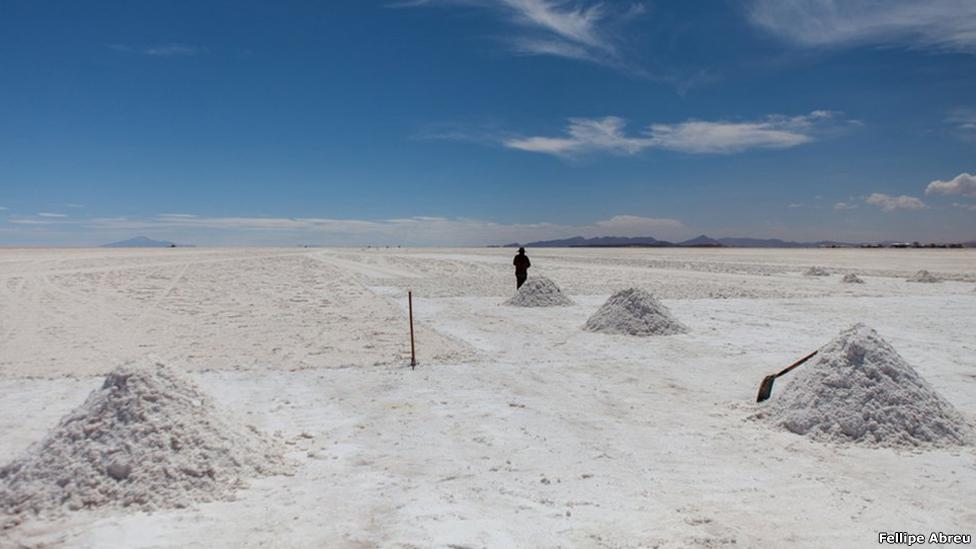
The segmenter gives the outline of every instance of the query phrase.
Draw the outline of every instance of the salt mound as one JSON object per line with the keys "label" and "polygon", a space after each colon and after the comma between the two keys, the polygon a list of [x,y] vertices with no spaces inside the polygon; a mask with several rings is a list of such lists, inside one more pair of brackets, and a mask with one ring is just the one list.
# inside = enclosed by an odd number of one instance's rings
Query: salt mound
{"label": "salt mound", "polygon": [[926,270],[920,270],[908,279],[909,282],[932,283],[941,282],[941,280],[930,273]]}
{"label": "salt mound", "polygon": [[829,276],[830,274],[825,268],[818,266],[812,266],[804,272],[804,276]]}
{"label": "salt mound", "polygon": [[884,340],[872,329],[863,324],[858,324],[842,332],[822,349],[813,361],[796,372],[795,376],[778,395],[774,395],[762,416],[791,431],[817,440],[865,444],[872,446],[901,447],[932,446],[941,447],[970,444],[976,440],[972,429],[958,411],[940,395]]}
{"label": "salt mound", "polygon": [[537,277],[528,280],[521,286],[515,296],[504,303],[507,305],[525,307],[541,307],[564,306],[573,305],[573,303],[569,298],[565,296],[557,285],[549,279],[544,277]]}
{"label": "salt mound", "polygon": [[0,469],[0,511],[15,515],[26,513],[56,515],[66,510],[105,507],[128,507],[144,510],[185,507],[193,503],[229,498],[247,477],[282,473],[288,470],[278,443],[262,436],[253,426],[244,426],[219,413],[213,402],[195,383],[171,367],[156,364],[150,367],[121,367],[108,375],[101,388],[92,392],[83,404],[65,416],[49,434],[14,462]]}
{"label": "salt mound", "polygon": [[860,277],[853,273],[846,273],[842,279],[842,282],[844,283],[865,284],[864,280],[860,278]]}
{"label": "salt mound", "polygon": [[643,336],[680,334],[688,332],[688,328],[680,322],[672,317],[668,308],[646,291],[635,288],[630,288],[615,293],[588,319],[584,327],[585,330],[604,333]]}

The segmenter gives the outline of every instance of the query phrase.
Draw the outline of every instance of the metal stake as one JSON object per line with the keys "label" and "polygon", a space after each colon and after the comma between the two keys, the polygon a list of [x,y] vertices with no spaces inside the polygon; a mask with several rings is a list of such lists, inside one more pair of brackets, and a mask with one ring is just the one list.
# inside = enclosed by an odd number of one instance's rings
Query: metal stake
{"label": "metal stake", "polygon": [[411,353],[411,368],[415,370],[416,364],[415,344],[414,333],[413,313],[412,300],[412,290],[408,290],[408,299],[409,317],[410,331]]}

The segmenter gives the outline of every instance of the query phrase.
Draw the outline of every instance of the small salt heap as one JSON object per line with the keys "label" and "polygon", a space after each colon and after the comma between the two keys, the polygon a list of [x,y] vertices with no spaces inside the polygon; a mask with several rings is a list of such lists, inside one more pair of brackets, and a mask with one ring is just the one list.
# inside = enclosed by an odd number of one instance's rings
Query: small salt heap
{"label": "small salt heap", "polygon": [[974,443],[974,431],[963,416],[913,369],[876,331],[863,324],[858,324],[846,330],[820,350],[813,361],[796,372],[779,394],[773,396],[760,416],[793,432],[816,440],[859,444],[882,447],[946,447]]}
{"label": "small salt heap", "polygon": [[587,321],[583,329],[588,331],[639,336],[668,335],[687,333],[689,328],[673,317],[667,307],[646,291],[634,287],[614,293]]}
{"label": "small salt heap", "polygon": [[920,270],[908,279],[909,282],[926,283],[934,283],[941,282],[941,280],[926,270]]}
{"label": "small salt heap", "polygon": [[818,266],[810,266],[804,273],[805,276],[811,276],[816,277],[829,276],[830,274],[825,268]]}
{"label": "small salt heap", "polygon": [[572,300],[565,296],[557,285],[549,279],[544,277],[536,277],[526,281],[512,298],[505,302],[506,305],[524,307],[542,307],[565,306],[573,305]]}
{"label": "small salt heap", "polygon": [[147,367],[124,366],[109,374],[100,388],[92,392],[83,404],[65,416],[45,438],[28,449],[21,457],[0,470],[0,509],[18,522],[29,514],[57,515],[65,511],[106,507],[126,507],[146,510],[186,507],[194,503],[230,498],[248,477],[285,473],[288,469],[279,443],[259,433],[254,427],[240,423],[222,414],[196,384],[174,368],[157,364]]}

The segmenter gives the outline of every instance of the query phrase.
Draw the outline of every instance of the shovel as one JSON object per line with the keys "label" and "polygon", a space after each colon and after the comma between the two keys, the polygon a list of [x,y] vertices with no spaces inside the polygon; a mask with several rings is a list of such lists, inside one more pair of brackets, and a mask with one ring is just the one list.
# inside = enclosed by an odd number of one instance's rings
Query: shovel
{"label": "shovel", "polygon": [[819,352],[815,351],[800,359],[778,373],[769,375],[762,380],[759,390],[756,402],[762,402],[770,398],[775,379],[789,372],[807,361]]}

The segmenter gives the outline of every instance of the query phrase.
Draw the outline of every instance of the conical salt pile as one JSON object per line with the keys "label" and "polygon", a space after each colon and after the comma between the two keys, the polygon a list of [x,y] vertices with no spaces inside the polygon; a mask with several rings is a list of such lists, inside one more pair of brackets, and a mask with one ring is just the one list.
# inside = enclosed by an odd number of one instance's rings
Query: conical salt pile
{"label": "conical salt pile", "polygon": [[941,282],[941,280],[930,273],[926,270],[920,270],[909,278],[908,279],[909,282],[932,283]]}
{"label": "conical salt pile", "polygon": [[842,279],[842,283],[861,284],[865,284],[864,280],[857,275],[853,273],[846,273]]}
{"label": "conical salt pile", "polygon": [[793,379],[766,406],[763,416],[795,433],[819,440],[892,447],[936,446],[941,447],[974,443],[974,432],[963,416],[930,385],[884,340],[872,329],[863,324],[858,324],[846,330],[820,350],[816,358],[796,372]]}
{"label": "conical salt pile", "polygon": [[564,306],[573,305],[572,300],[565,296],[557,285],[548,278],[541,277],[538,277],[527,280],[512,298],[505,302],[505,305],[525,307],[541,307]]}
{"label": "conical salt pile", "polygon": [[813,276],[817,277],[824,276],[828,276],[831,274],[825,268],[818,266],[810,266],[804,273],[805,276]]}
{"label": "conical salt pile", "polygon": [[158,364],[148,367],[121,367],[107,376],[101,388],[93,391],[84,403],[63,418],[53,430],[18,459],[0,470],[0,510],[15,516],[24,513],[56,515],[65,510],[104,507],[132,507],[142,510],[185,507],[195,502],[227,499],[248,477],[288,472],[278,443],[259,434],[255,428],[238,423],[220,414],[211,400],[194,383],[175,369]]}
{"label": "conical salt pile", "polygon": [[595,332],[641,336],[685,334],[689,329],[676,319],[672,317],[668,308],[646,291],[634,287],[614,293],[587,321],[583,329]]}

